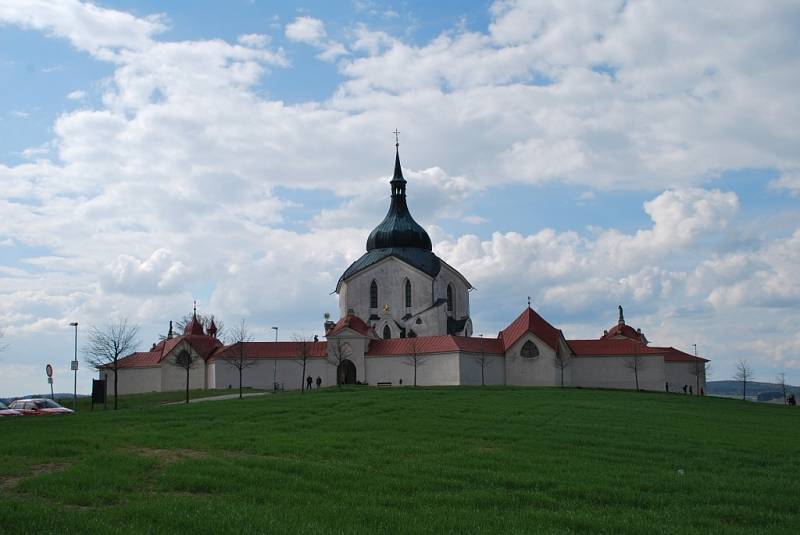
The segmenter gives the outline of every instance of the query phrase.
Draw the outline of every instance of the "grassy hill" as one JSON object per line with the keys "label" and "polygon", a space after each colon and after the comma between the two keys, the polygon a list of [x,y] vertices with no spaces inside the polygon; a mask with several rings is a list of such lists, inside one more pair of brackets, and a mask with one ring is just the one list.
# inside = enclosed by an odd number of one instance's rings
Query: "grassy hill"
{"label": "grassy hill", "polygon": [[22,418],[0,422],[3,451],[0,464],[0,533],[260,533],[387,532],[410,533],[476,532],[493,533],[567,532],[662,533],[793,533],[800,524],[797,483],[800,478],[800,409],[681,395],[569,389],[458,388],[332,389],[305,394],[293,393],[188,405],[156,406],[140,397],[143,407],[49,418]]}

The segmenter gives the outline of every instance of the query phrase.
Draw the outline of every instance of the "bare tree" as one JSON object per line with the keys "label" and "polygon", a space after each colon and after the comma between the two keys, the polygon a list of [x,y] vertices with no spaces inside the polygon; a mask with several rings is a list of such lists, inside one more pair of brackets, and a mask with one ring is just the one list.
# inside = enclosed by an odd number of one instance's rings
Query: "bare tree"
{"label": "bare tree", "polygon": [[487,356],[485,351],[483,339],[483,335],[481,333],[480,338],[480,353],[474,357],[475,361],[480,365],[481,369],[481,386],[485,386],[485,370],[491,362],[491,357]]}
{"label": "bare tree", "polygon": [[645,363],[645,357],[639,353],[637,348],[636,352],[632,355],[625,358],[623,362],[623,366],[633,372],[635,379],[635,387],[637,391],[640,390],[639,385],[638,375],[640,370],[644,367]]}
{"label": "bare tree", "polygon": [[171,363],[176,366],[185,370],[186,374],[185,403],[189,403],[190,372],[197,364],[202,359],[194,353],[189,350],[184,348],[174,358]]}
{"label": "bare tree", "polygon": [[352,351],[349,344],[343,341],[338,336],[328,340],[328,362],[336,368],[337,385],[341,387],[343,381],[340,380],[339,373],[340,368],[344,361],[350,358]]}
{"label": "bare tree", "polygon": [[416,337],[406,338],[407,342],[407,346],[410,354],[405,358],[404,363],[409,366],[413,366],[413,370],[414,374],[413,379],[413,386],[417,387],[417,369],[426,363],[427,359],[428,358],[419,354],[420,347],[419,346],[419,339]]}
{"label": "bare tree", "polygon": [[312,350],[312,341],[303,335],[294,334],[291,339],[297,344],[297,355],[296,362],[302,367],[301,390],[302,394],[306,389],[306,373],[308,360],[311,356]]}
{"label": "bare tree", "polygon": [[[560,370],[560,385],[562,389],[564,386],[564,370],[572,364],[571,354],[561,351],[561,345],[559,340],[559,342],[554,356],[553,363],[556,368]],[[638,388],[638,379],[637,381],[637,390]]]}
{"label": "bare tree", "polygon": [[120,359],[134,351],[139,342],[137,338],[139,327],[128,323],[127,318],[121,318],[101,328],[93,326],[89,329],[86,346],[84,348],[85,360],[89,365],[98,370],[103,369],[109,369],[113,371],[114,377],[114,410],[118,409],[118,387],[119,377],[118,373]]}
{"label": "bare tree", "polygon": [[232,352],[223,358],[225,362],[237,369],[239,381],[239,398],[242,399],[243,395],[243,370],[256,363],[254,360],[245,358],[245,347],[246,343],[251,342],[252,338],[247,327],[244,319],[242,319],[240,324],[233,328],[232,332],[230,333],[229,340],[233,347]]}
{"label": "bare tree", "polygon": [[740,359],[736,366],[736,372],[733,379],[742,383],[742,399],[745,400],[746,396],[747,383],[752,381],[753,373],[752,369],[746,360]]}
{"label": "bare tree", "polygon": [[787,386],[784,372],[782,372],[777,375],[776,380],[777,383],[781,388],[784,404],[788,404],[787,391]]}

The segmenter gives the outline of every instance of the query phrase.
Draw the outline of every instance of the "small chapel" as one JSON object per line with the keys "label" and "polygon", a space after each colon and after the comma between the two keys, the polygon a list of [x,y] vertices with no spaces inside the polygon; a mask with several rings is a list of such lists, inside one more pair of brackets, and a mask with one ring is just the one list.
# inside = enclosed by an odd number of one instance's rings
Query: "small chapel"
{"label": "small chapel", "polygon": [[[396,143],[394,172],[389,184],[391,194],[388,212],[366,239],[366,252],[342,272],[335,289],[339,299],[339,320],[325,319],[323,340],[291,342],[242,342],[227,345],[218,339],[214,321],[205,327],[195,312],[181,333],[173,333],[171,321],[168,335],[145,352],[136,352],[121,359],[117,365],[118,394],[179,390],[186,387],[187,371],[175,364],[189,360],[195,363],[188,371],[189,388],[238,388],[240,362],[247,361],[242,370],[242,386],[263,389],[303,389],[309,379],[324,386],[352,384],[399,387],[404,386],[465,385],[560,386],[682,392],[704,393],[707,360],[672,347],[652,347],[642,331],[626,324],[622,306],[618,307],[618,321],[596,339],[568,339],[529,305],[495,337],[474,336],[469,301],[471,286],[466,277],[435,254],[427,231],[412,218],[407,201],[407,188]],[[115,371],[108,367],[99,369],[100,378],[106,378],[108,391],[114,392]]]}

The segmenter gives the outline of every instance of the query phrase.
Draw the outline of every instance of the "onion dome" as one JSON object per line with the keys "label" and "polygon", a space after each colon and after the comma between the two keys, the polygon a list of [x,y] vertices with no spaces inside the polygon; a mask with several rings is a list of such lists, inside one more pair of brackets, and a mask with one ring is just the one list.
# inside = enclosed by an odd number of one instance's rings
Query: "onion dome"
{"label": "onion dome", "polygon": [[432,244],[429,236],[425,230],[414,220],[409,211],[406,200],[406,181],[403,176],[399,158],[399,145],[396,145],[396,157],[394,175],[390,182],[391,190],[391,202],[389,210],[383,221],[371,232],[367,240],[367,251],[390,248],[414,248],[432,251]]}

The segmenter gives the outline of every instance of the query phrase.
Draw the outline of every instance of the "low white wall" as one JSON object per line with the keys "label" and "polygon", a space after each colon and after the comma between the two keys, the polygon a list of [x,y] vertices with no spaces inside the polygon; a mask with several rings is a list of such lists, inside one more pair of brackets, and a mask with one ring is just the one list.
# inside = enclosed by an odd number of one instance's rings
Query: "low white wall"
{"label": "low white wall", "polygon": [[[455,385],[460,384],[460,367],[459,353],[437,353],[422,355],[417,364],[417,386]],[[398,356],[373,356],[365,357],[365,361],[368,383],[374,386],[380,382],[391,382],[393,386],[399,386],[402,378],[402,386],[414,386],[414,368],[410,357],[400,355]]]}
{"label": "low white wall", "polygon": [[[482,356],[478,353],[460,353],[460,384],[465,385],[481,385],[481,364],[479,358]],[[486,363],[483,371],[484,375],[484,381],[486,385],[504,385],[506,380],[505,373],[505,358],[501,355],[486,355]]]}
{"label": "low white wall", "polygon": [[[316,388],[316,380],[319,376],[322,380],[322,387],[335,385],[335,367],[324,358],[315,357],[306,360],[306,372],[303,378],[302,362],[291,359],[252,359],[252,364],[243,370],[242,386],[268,390],[273,388],[273,379],[277,369],[277,382],[283,385],[285,390],[298,390],[305,382],[305,377],[310,376],[313,380],[313,387]],[[232,388],[237,389],[239,384],[238,369],[224,360],[214,359],[212,363],[215,388],[222,389]]]}
{"label": "low white wall", "polygon": [[[161,371],[159,366],[144,368],[124,368],[118,370],[118,395],[157,392],[161,390]],[[114,395],[114,372],[111,370],[102,370],[99,374],[99,379],[107,378],[107,391],[108,395]]]}
{"label": "low white wall", "polygon": [[[697,376],[693,373],[695,369],[695,364],[691,362],[665,362],[666,380],[669,385],[669,392],[683,393],[683,385],[692,385],[693,393],[699,395],[700,391],[697,387],[698,380]],[[704,393],[705,391],[705,378],[701,375],[699,383]],[[701,365],[700,370],[704,368]]]}
{"label": "low white wall", "polygon": [[[606,388],[635,389],[635,377],[634,372],[625,366],[626,357],[590,357],[574,357],[571,365],[572,381],[572,386],[591,388]],[[643,356],[638,372],[639,388],[643,390],[663,391],[665,387],[665,373],[663,356]]]}
{"label": "low white wall", "polygon": [[[510,348],[506,352],[505,357],[506,365],[506,381],[507,385],[524,386],[554,386],[560,384],[560,371],[554,365],[555,351],[532,333],[527,333]],[[539,350],[539,356],[532,358],[521,357],[520,352],[526,341],[532,341]]]}

